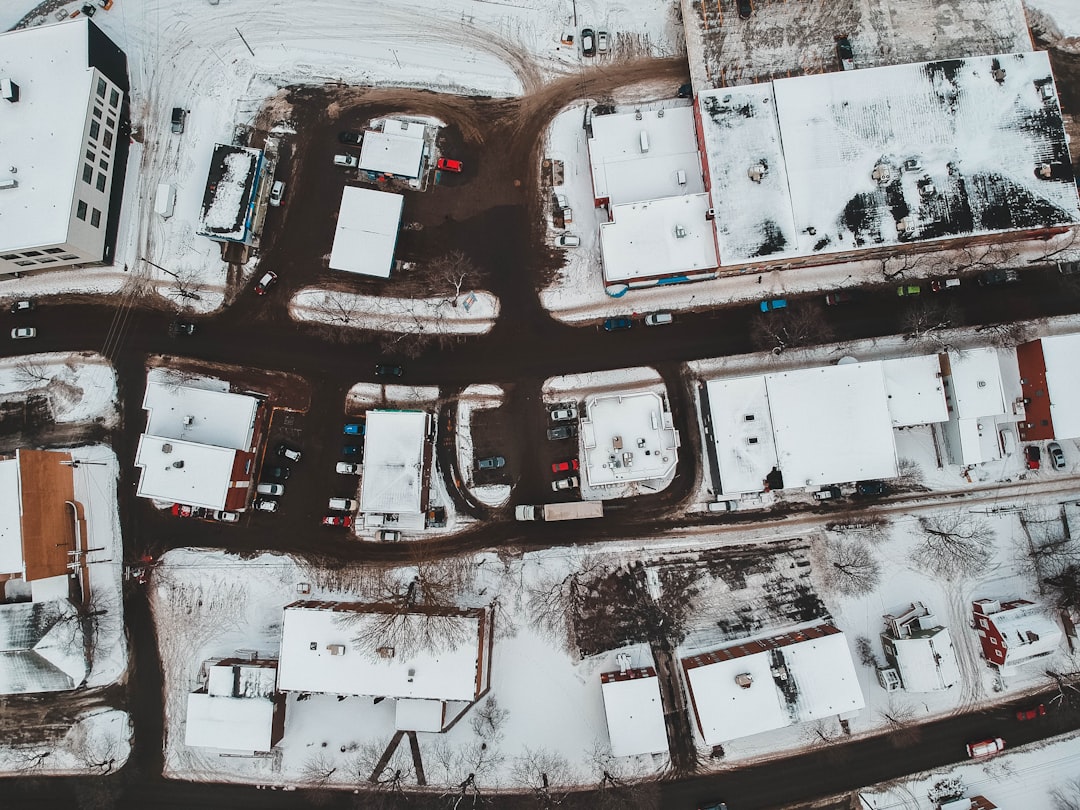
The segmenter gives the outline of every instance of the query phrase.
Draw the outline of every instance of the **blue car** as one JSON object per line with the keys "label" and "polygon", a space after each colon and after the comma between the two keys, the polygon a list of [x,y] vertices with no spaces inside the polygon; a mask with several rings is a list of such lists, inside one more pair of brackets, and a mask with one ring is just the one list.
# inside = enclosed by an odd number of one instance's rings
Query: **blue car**
{"label": "blue car", "polygon": [[779,310],[787,307],[787,303],[786,299],[779,298],[763,301],[760,304],[760,308],[761,312],[766,312]]}
{"label": "blue car", "polygon": [[345,445],[342,449],[342,454],[347,457],[356,456],[360,455],[360,447],[353,445]]}
{"label": "blue car", "polygon": [[365,424],[352,423],[344,425],[344,434],[349,435],[363,435],[365,432]]}
{"label": "blue car", "polygon": [[626,317],[615,317],[613,318],[609,318],[604,321],[603,326],[606,331],[615,331],[629,329],[632,327],[632,322],[630,318]]}

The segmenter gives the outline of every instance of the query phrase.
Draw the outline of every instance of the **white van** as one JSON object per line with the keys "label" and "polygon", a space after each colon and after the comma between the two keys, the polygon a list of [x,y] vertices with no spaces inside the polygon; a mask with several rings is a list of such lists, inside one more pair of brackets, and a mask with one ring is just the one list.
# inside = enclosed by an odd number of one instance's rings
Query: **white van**
{"label": "white van", "polygon": [[270,483],[261,483],[257,485],[256,491],[258,495],[280,496],[284,494],[284,486],[280,484]]}
{"label": "white van", "polygon": [[172,184],[162,183],[158,185],[155,202],[155,212],[162,217],[167,219],[173,215],[174,211],[176,195],[176,190]]}
{"label": "white van", "polygon": [[740,503],[736,500],[728,500],[726,501],[722,501],[710,502],[707,507],[709,512],[725,512],[736,511]]}
{"label": "white van", "polygon": [[669,324],[673,322],[673,313],[660,311],[646,315],[644,321],[646,326],[653,326]]}

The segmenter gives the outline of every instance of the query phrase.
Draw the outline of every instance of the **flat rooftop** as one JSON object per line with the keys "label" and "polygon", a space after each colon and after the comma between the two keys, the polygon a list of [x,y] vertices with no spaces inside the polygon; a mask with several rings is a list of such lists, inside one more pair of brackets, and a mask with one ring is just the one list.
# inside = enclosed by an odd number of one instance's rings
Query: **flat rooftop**
{"label": "flat rooftop", "polygon": [[424,138],[426,129],[423,123],[402,121],[395,119],[383,119],[372,124],[381,124],[382,131],[370,130],[364,131],[358,167],[362,170],[383,174],[389,174],[410,179],[419,177],[425,144]]}
{"label": "flat rooftop", "polygon": [[234,449],[144,434],[140,438],[134,463],[141,471],[136,494],[162,502],[183,504],[217,510],[224,509],[229,492],[236,453]]}
{"label": "flat rooftop", "polygon": [[601,688],[612,754],[616,757],[668,752],[668,741],[658,679],[653,668],[631,670],[627,673],[613,672],[601,674]]}
{"label": "flat rooftop", "polygon": [[259,405],[259,399],[245,395],[185,386],[173,386],[151,381],[147,385],[142,408],[148,411],[146,433],[153,436],[246,451],[250,449]]}
{"label": "flat rooftop", "polygon": [[184,745],[238,751],[269,751],[272,747],[271,742],[275,707],[272,699],[261,697],[243,697],[219,696],[202,693],[190,693],[188,697]]}
{"label": "flat rooftop", "polygon": [[422,511],[424,478],[425,444],[429,422],[428,413],[417,411],[376,410],[367,412],[364,445],[363,471],[360,492],[360,510],[366,512],[389,513],[418,513]]}
{"label": "flat rooftop", "polygon": [[887,404],[893,427],[901,427],[928,424],[947,421],[949,417],[948,406],[940,373],[942,368],[937,354],[884,360],[881,365],[886,390]]}
{"label": "flat rooftop", "polygon": [[673,471],[678,461],[679,438],[664,400],[659,394],[645,391],[588,397],[585,403],[584,414],[580,422],[580,443],[586,479],[591,487],[663,478]]}
{"label": "flat rooftop", "polygon": [[949,352],[947,356],[950,372],[950,386],[953,396],[956,417],[966,419],[1000,415],[1005,413],[1005,403],[999,355],[998,349],[990,348],[978,348],[957,352]]}
{"label": "flat rooftop", "polygon": [[710,380],[706,386],[712,426],[712,439],[723,493],[728,494],[759,492],[763,489],[765,478],[778,463],[765,376]]}
{"label": "flat rooftop", "polygon": [[1062,438],[1080,438],[1080,375],[1077,376],[1075,363],[1080,355],[1080,335],[1043,336],[1041,343],[1045,367],[1046,383],[1050,400],[1050,409],[1055,435]]}
{"label": "flat rooftop", "polygon": [[331,269],[339,270],[388,279],[391,272],[403,208],[404,197],[399,194],[384,192],[360,187],[346,186],[343,190],[329,265]]}
{"label": "flat rooftop", "polygon": [[705,218],[711,204],[707,194],[694,194],[611,206],[612,220],[600,224],[600,244],[606,282],[631,282],[637,279],[663,275],[692,274],[710,271],[717,267],[717,259],[712,224]]}
{"label": "flat rooftop", "polygon": [[22,543],[21,520],[21,501],[19,485],[19,462],[13,458],[0,460],[0,574],[22,574],[24,565]]}
{"label": "flat rooftop", "polygon": [[246,236],[252,199],[255,192],[262,152],[258,149],[227,144],[215,144],[210,164],[197,233],[218,240],[242,240]]}

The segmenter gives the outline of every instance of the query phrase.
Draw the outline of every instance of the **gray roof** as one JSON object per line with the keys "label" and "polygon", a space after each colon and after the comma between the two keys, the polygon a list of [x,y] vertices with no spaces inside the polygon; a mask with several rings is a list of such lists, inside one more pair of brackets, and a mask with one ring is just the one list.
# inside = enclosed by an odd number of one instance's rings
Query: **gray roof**
{"label": "gray roof", "polygon": [[0,605],[0,694],[14,694],[70,690],[81,684],[87,674],[83,629],[73,605],[64,599],[42,602],[31,602]]}

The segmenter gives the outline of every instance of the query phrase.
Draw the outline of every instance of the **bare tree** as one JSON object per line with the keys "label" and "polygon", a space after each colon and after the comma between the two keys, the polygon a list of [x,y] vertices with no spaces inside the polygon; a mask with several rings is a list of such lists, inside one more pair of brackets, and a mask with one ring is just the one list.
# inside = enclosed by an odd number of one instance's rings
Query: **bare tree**
{"label": "bare tree", "polygon": [[48,365],[38,358],[32,356],[23,358],[16,363],[14,377],[17,382],[28,387],[34,387],[38,383],[47,383],[51,381],[52,376]]}
{"label": "bare tree", "polygon": [[924,277],[929,271],[930,260],[926,254],[917,254],[909,251],[899,254],[889,255],[878,260],[878,268],[883,278],[888,281],[910,277]]}
{"label": "bare tree", "polygon": [[374,740],[368,741],[357,746],[357,752],[351,764],[351,768],[356,774],[359,780],[371,783],[377,792],[402,793],[406,785],[415,783],[414,765],[408,744],[403,744],[403,737],[389,743],[395,745],[395,749],[384,763],[383,758],[388,745]]}
{"label": "bare tree", "polygon": [[656,782],[644,780],[638,781],[625,778],[615,771],[606,769],[601,772],[600,781],[591,797],[595,803],[591,805],[598,810],[660,810],[660,792]]}
{"label": "bare tree", "polygon": [[1016,261],[1019,254],[1015,246],[998,243],[986,245],[971,245],[954,252],[952,264],[956,272],[984,270],[1005,266]]}
{"label": "bare tree", "polygon": [[323,292],[322,298],[315,307],[316,311],[326,319],[333,323],[350,324],[357,316],[357,309],[355,296],[346,292],[334,290],[327,290]]}
{"label": "bare tree", "polygon": [[201,300],[199,293],[204,289],[204,280],[196,269],[189,269],[175,273],[171,271],[166,271],[172,279],[172,284],[170,288],[170,294],[174,295],[182,300]]}
{"label": "bare tree", "polygon": [[1080,810],[1080,777],[1074,777],[1061,784],[1053,786],[1050,792],[1050,797],[1053,804],[1054,810]]}
{"label": "bare tree", "polygon": [[872,644],[871,640],[865,636],[860,636],[856,638],[855,647],[860,663],[869,668],[877,670],[881,665]]}
{"label": "bare tree", "polygon": [[48,758],[52,753],[47,750],[43,750],[33,747],[11,749],[9,753],[10,759],[16,771],[20,773],[31,773],[43,769]]}
{"label": "bare tree", "polygon": [[339,770],[336,764],[322,752],[308,758],[304,763],[301,770],[300,777],[305,784],[317,788],[324,788],[331,784],[334,776]]}
{"label": "bare tree", "polygon": [[839,741],[842,737],[842,731],[827,718],[820,718],[803,725],[802,730],[804,739],[810,744],[819,746],[824,745],[831,745]]}
{"label": "bare tree", "polygon": [[1045,577],[1043,583],[1055,606],[1059,608],[1080,608],[1080,566],[1076,563],[1070,563],[1060,568],[1056,573]]}
{"label": "bare tree", "polygon": [[767,313],[759,313],[751,325],[751,341],[756,348],[778,354],[787,349],[797,348],[831,342],[834,338],[835,334],[821,306],[815,303],[804,303],[795,307]]}
{"label": "bare tree", "polygon": [[890,699],[889,704],[883,709],[879,710],[879,715],[885,723],[890,742],[893,746],[898,748],[909,747],[918,743],[921,738],[921,730],[915,721],[915,709],[909,705],[896,702]]}
{"label": "bare tree", "polygon": [[471,275],[475,273],[475,267],[469,258],[460,251],[454,250],[436,259],[433,264],[433,268],[440,279],[448,285],[452,291],[445,300],[453,307],[457,307],[462,288]]}
{"label": "bare tree", "polygon": [[1051,250],[1045,251],[1037,257],[1029,261],[1032,263],[1044,262],[1052,259],[1067,260],[1076,260],[1080,259],[1080,228],[1074,227],[1069,230],[1069,235],[1064,244]]}
{"label": "bare tree", "polygon": [[577,641],[575,620],[585,601],[591,581],[609,570],[609,560],[606,556],[586,554],[577,566],[564,576],[542,574],[528,591],[529,624],[537,630],[562,642],[568,650],[573,651]]}
{"label": "bare tree", "polygon": [[536,800],[537,807],[547,810],[560,806],[565,799],[567,790],[559,788],[570,781],[570,767],[565,758],[558,754],[540,749],[535,750],[525,747],[523,755],[515,758],[511,765],[511,778],[519,785],[529,790]]}
{"label": "bare tree", "polygon": [[967,788],[965,783],[961,777],[948,777],[934,783],[928,792],[928,797],[934,804],[944,803],[955,799],[964,797],[967,792]]}
{"label": "bare tree", "polygon": [[486,740],[498,740],[501,736],[501,730],[509,714],[509,710],[500,707],[494,695],[489,695],[480,705],[474,708],[471,720],[473,730],[477,737]]}
{"label": "bare tree", "polygon": [[1007,322],[982,325],[975,328],[976,332],[986,337],[991,345],[1000,348],[1012,348],[1029,340],[1031,333],[1031,324],[1023,322]]}
{"label": "bare tree", "polygon": [[846,536],[857,537],[865,542],[874,543],[884,542],[889,539],[889,530],[891,526],[891,521],[887,516],[875,513],[861,512],[852,512],[841,515],[837,520],[826,523],[825,527],[827,531],[839,533]]}
{"label": "bare tree", "polygon": [[72,728],[68,738],[69,747],[74,757],[92,773],[103,775],[111,773],[116,766],[119,755],[119,741],[117,737],[105,732],[97,731],[92,723],[80,722]]}
{"label": "bare tree", "polygon": [[921,298],[912,301],[905,312],[902,321],[902,327],[904,331],[904,339],[918,345],[925,343],[933,345],[938,351],[946,351],[952,348],[943,332],[961,325],[962,319],[959,309],[954,305]]}
{"label": "bare tree", "polygon": [[869,593],[876,588],[880,578],[880,565],[866,544],[857,539],[848,539],[837,537],[831,537],[825,540],[825,554],[826,566],[823,576],[825,586],[837,593],[847,596],[859,596]]}
{"label": "bare tree", "polygon": [[988,523],[966,512],[958,510],[918,519],[920,539],[913,551],[913,560],[934,574],[944,578],[961,578],[967,576],[977,576],[985,570],[990,561],[994,534]]}

